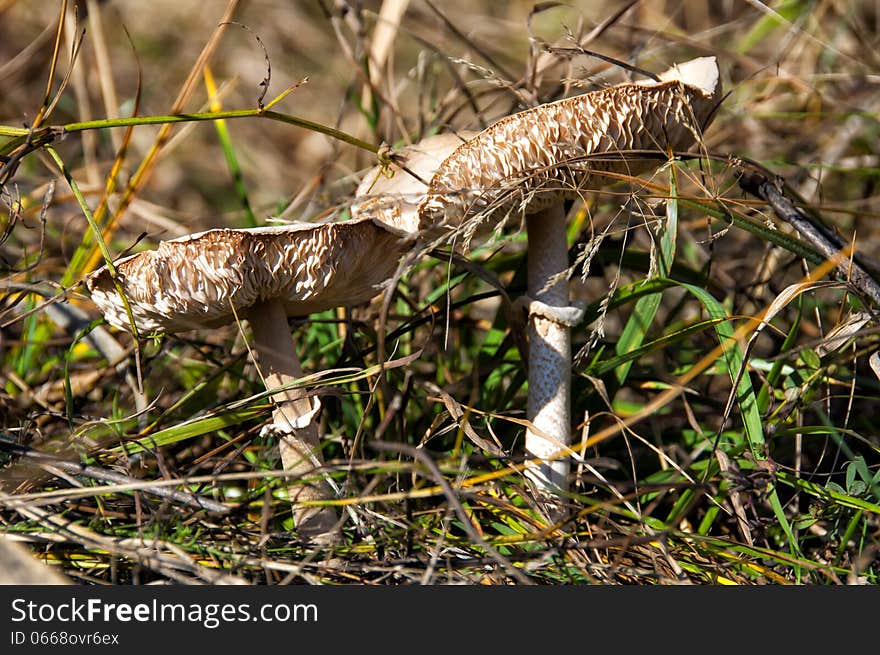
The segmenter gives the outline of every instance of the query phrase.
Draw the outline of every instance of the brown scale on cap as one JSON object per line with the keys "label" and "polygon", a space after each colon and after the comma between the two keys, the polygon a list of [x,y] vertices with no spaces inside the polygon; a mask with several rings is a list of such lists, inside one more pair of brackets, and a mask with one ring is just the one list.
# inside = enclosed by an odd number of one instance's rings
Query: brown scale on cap
{"label": "brown scale on cap", "polygon": [[458,147],[435,172],[426,197],[418,209],[421,229],[435,229],[440,226],[458,227],[467,217],[501,220],[509,212],[536,213],[571,198],[614,181],[612,176],[593,176],[602,172],[635,175],[657,166],[657,160],[626,153],[641,150],[685,150],[695,145],[722,96],[714,57],[704,57],[671,68],[658,76],[659,81],[627,83],[539,106],[502,119]]}

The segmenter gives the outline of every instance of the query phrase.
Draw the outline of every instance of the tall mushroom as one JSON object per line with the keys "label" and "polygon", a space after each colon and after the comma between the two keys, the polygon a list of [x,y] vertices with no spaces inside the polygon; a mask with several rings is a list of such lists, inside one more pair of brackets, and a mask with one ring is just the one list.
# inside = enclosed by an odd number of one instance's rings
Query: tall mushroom
{"label": "tall mushroom", "polygon": [[645,157],[645,150],[664,155],[689,148],[699,141],[722,97],[715,57],[704,57],[676,65],[651,80],[624,84],[539,106],[502,119],[459,146],[438,168],[419,207],[420,228],[430,234],[455,233],[463,227],[469,231],[519,213],[525,216],[528,241],[529,379],[527,412],[532,426],[526,433],[526,450],[536,461],[526,473],[541,491],[566,490],[569,459],[560,455],[570,443],[570,326],[580,321],[580,312],[570,306],[567,278],[568,267],[564,203],[614,179],[601,173],[637,174],[657,165],[656,158]]}
{"label": "tall mushroom", "polygon": [[[393,275],[410,236],[368,218],[335,223],[290,225],[247,229],[215,229],[160,243],[156,250],[144,251],[115,262],[117,278],[139,333],[180,332],[202,327],[215,327],[242,319],[249,320],[254,348],[267,390],[276,389],[304,375],[288,325],[287,318],[365,302],[378,293],[377,287]],[[325,542],[334,538],[338,516],[333,508],[302,506],[300,502],[333,498],[327,481],[314,473],[323,463],[316,416],[321,403],[297,390],[279,390],[271,396],[276,406],[270,426],[279,433],[282,467],[294,478],[288,486],[299,536]],[[86,280],[91,297],[111,325],[124,330],[132,329],[128,311],[119,294],[110,270],[104,266]]]}

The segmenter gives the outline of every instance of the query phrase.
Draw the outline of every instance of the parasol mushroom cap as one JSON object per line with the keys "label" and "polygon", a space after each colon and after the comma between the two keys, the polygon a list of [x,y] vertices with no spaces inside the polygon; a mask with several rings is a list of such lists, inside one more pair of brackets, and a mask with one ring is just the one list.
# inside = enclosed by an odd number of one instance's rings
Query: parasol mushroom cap
{"label": "parasol mushroom cap", "polygon": [[722,95],[716,58],[704,57],[672,66],[652,80],[626,83],[535,107],[501,119],[461,145],[439,166],[418,209],[421,229],[456,228],[471,216],[485,223],[497,223],[511,213],[534,214],[612,182],[615,174],[635,175],[657,166],[657,161],[633,151],[684,151],[700,141],[702,131],[710,123]]}
{"label": "parasol mushroom cap", "polygon": [[[384,282],[391,278],[411,236],[371,219],[319,224],[306,223],[246,229],[214,229],[172,240],[161,242],[155,250],[144,251],[114,262],[119,283],[127,299],[135,324],[140,332],[184,331],[201,327],[215,327],[248,317],[249,308],[267,301],[279,301],[288,316],[303,316],[335,307],[359,304],[375,296]],[[108,268],[104,266],[85,280],[92,299],[112,326],[131,331],[129,316]]]}
{"label": "parasol mushroom cap", "polygon": [[430,136],[416,143],[394,151],[391,164],[386,167],[376,166],[369,170],[356,190],[351,212],[353,218],[370,217],[394,228],[415,234],[419,228],[418,207],[425,200],[429,182],[442,163],[466,140],[475,136],[477,132],[463,131],[456,133],[447,133]]}

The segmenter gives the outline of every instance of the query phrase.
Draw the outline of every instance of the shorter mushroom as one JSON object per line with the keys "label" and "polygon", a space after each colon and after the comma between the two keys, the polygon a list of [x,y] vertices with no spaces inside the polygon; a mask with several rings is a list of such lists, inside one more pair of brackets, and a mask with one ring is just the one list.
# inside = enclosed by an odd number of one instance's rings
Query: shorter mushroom
{"label": "shorter mushroom", "polygon": [[[160,243],[156,250],[144,251],[115,262],[116,281],[106,265],[86,280],[92,299],[112,326],[131,331],[133,322],[139,334],[177,332],[232,323],[241,318],[249,321],[259,368],[269,391],[301,378],[303,374],[286,318],[302,316],[332,308],[361,304],[379,293],[378,287],[392,276],[411,238],[406,234],[369,218],[320,224],[305,223],[249,229],[215,229]],[[301,501],[326,500],[334,496],[327,480],[314,475],[323,464],[317,420],[320,403],[299,390],[281,389],[270,396],[276,405],[271,426],[281,436],[279,444],[283,469],[295,479],[289,487],[297,533],[303,537],[325,542],[338,532],[336,511],[329,507],[302,506]],[[127,300],[128,310],[118,292],[117,282]]]}

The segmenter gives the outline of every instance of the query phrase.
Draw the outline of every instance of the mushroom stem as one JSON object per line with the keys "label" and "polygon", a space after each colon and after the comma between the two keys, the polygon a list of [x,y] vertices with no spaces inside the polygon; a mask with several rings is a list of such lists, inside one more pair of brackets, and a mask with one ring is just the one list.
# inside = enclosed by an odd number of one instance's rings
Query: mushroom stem
{"label": "mushroom stem", "polygon": [[[570,465],[567,457],[549,459],[570,443],[571,347],[570,328],[567,323],[529,307],[528,417],[534,429],[527,429],[525,446],[528,455],[539,460],[525,472],[540,490],[553,492],[566,491]],[[564,206],[559,204],[526,217],[528,244],[528,293],[532,300],[549,308],[563,310],[569,306],[569,286],[565,271],[569,268]]]}
{"label": "mushroom stem", "polygon": [[[293,515],[298,534],[313,541],[330,541],[338,531],[338,516],[332,507],[303,506],[302,501],[325,500],[334,497],[329,484],[322,478],[315,478],[315,470],[323,465],[317,421],[319,402],[298,389],[289,389],[273,393],[272,400],[277,404],[272,419],[272,426],[280,435],[279,445],[283,471],[294,475],[287,489],[293,508]],[[277,388],[302,377],[303,373],[289,329],[283,304],[276,301],[266,301],[254,306],[248,314],[260,367],[267,389]]]}

